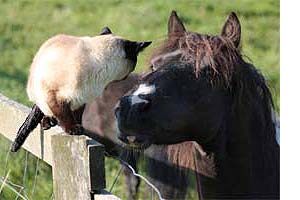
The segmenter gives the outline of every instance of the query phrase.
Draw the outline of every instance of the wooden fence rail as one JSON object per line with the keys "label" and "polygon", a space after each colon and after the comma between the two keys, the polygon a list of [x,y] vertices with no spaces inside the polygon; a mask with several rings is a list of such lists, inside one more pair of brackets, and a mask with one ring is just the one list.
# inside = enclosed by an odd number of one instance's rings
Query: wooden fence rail
{"label": "wooden fence rail", "polygon": [[[22,147],[47,163],[52,166],[53,182],[53,191],[55,200],[89,200],[112,199],[120,199],[117,197],[110,194],[104,190],[105,186],[104,148],[102,145],[86,136],[72,136],[64,134],[62,129],[57,127],[44,131],[38,126],[30,135]],[[14,140],[17,131],[31,110],[27,107],[9,99],[0,93],[0,134],[12,141]]]}

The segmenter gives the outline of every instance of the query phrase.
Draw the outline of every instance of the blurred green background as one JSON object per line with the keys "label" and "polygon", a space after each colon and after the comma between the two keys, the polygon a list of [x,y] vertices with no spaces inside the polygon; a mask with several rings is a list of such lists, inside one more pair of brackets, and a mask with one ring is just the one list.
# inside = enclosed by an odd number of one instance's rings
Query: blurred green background
{"label": "blurred green background", "polygon": [[[51,36],[60,33],[82,36],[83,35],[97,35],[104,26],[109,26],[115,34],[134,40],[152,40],[154,44],[139,56],[137,67],[136,71],[143,71],[147,66],[147,58],[151,53],[151,49],[160,43],[166,37],[167,21],[171,10],[176,10],[188,30],[201,33],[218,34],[229,12],[233,10],[237,13],[242,25],[242,48],[243,54],[249,57],[248,61],[254,64],[264,75],[272,92],[277,112],[279,112],[280,94],[279,86],[280,82],[279,65],[279,0],[237,0],[229,1],[217,0],[211,1],[207,0],[197,1],[163,1],[159,0],[143,1],[100,1],[92,0],[73,1],[69,0],[35,1],[22,1],[0,0],[0,92],[14,100],[24,104],[30,106],[25,89],[30,64],[40,45]],[[50,199],[52,191],[51,168],[39,161],[38,174],[35,190],[32,192],[37,159],[29,154],[27,172],[25,179],[26,193],[30,199]],[[6,168],[5,163],[10,143],[0,136],[0,176],[4,176],[9,168],[11,171],[9,179],[18,184],[23,184],[24,165],[26,154],[23,150],[16,154],[9,156]],[[108,159],[106,163],[107,173],[107,184],[109,188],[119,168],[119,163]],[[113,192],[121,197],[125,198],[125,187],[123,176],[115,186]],[[14,199],[15,195],[6,187],[0,193],[0,200]],[[143,186],[141,199],[146,198],[149,191],[147,187]],[[192,192],[189,197],[194,197]]]}

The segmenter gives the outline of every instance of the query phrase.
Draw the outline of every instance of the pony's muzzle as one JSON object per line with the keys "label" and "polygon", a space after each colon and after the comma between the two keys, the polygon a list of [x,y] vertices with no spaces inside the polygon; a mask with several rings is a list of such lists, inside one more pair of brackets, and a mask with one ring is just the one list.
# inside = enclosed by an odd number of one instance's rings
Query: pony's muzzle
{"label": "pony's muzzle", "polygon": [[136,145],[140,144],[144,144],[148,139],[147,137],[143,137],[139,135],[133,134],[136,126],[137,126],[137,122],[135,117],[131,118],[134,112],[135,113],[139,113],[140,115],[148,110],[151,105],[151,101],[147,99],[140,97],[136,95],[128,95],[122,97],[114,108],[115,116],[117,118],[118,124],[118,128],[120,132],[118,134],[118,139],[127,144],[132,144]]}

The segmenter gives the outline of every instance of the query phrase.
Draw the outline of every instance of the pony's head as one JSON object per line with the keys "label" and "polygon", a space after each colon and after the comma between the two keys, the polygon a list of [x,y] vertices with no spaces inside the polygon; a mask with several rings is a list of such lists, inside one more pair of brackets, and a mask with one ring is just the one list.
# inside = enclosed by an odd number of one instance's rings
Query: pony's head
{"label": "pony's head", "polygon": [[241,25],[235,13],[229,15],[219,35],[209,35],[186,31],[185,26],[173,10],[168,23],[168,38],[160,48],[155,51],[150,60],[152,72],[143,77],[139,85],[125,96],[121,98],[115,111],[120,132],[119,138],[126,143],[143,144],[170,144],[190,140],[195,140],[203,144],[210,142],[222,129],[233,109],[248,101],[251,95],[255,98],[269,95],[262,76],[253,67],[242,59],[239,48],[241,33]]}

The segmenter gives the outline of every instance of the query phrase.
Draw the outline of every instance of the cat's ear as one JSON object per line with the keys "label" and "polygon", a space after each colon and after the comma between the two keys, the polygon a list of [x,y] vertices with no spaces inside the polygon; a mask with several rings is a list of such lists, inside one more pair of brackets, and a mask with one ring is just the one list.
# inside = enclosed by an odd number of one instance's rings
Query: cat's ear
{"label": "cat's ear", "polygon": [[104,27],[101,32],[100,35],[103,35],[112,34],[112,32],[108,27]]}

